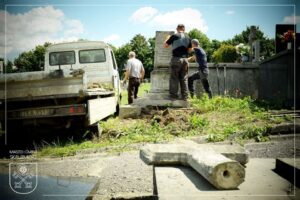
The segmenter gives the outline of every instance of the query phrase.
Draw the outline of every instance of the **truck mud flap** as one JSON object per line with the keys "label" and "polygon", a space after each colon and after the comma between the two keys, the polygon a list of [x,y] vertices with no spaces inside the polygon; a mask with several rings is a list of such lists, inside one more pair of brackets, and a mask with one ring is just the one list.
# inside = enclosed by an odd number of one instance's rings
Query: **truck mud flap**
{"label": "truck mud flap", "polygon": [[114,97],[110,97],[100,98],[96,99],[88,100],[88,111],[89,125],[91,125],[111,115],[115,113],[116,111],[117,102],[116,97],[112,96]]}

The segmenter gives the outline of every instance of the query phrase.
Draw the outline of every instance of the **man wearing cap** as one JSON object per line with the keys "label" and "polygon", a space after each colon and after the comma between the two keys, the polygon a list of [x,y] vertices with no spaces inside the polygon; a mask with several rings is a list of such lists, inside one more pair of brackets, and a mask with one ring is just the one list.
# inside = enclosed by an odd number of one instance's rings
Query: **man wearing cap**
{"label": "man wearing cap", "polygon": [[193,39],[191,42],[195,55],[191,57],[188,58],[189,61],[196,60],[196,61],[198,64],[198,71],[194,73],[190,76],[188,78],[188,86],[190,93],[191,97],[195,96],[194,95],[194,81],[200,79],[205,90],[209,97],[210,98],[212,98],[212,94],[211,89],[209,85],[208,78],[209,71],[207,65],[207,57],[205,51],[199,46],[199,42],[197,39]]}
{"label": "man wearing cap", "polygon": [[191,49],[191,41],[187,34],[185,32],[185,27],[182,23],[177,26],[177,33],[174,34],[169,37],[164,43],[164,48],[168,48],[171,44],[172,46],[172,50],[171,67],[170,72],[169,89],[170,97],[176,99],[178,98],[178,84],[180,84],[181,91],[181,95],[183,100],[187,100],[188,96],[188,86],[187,82],[188,78],[188,53]]}
{"label": "man wearing cap", "polygon": [[129,58],[127,62],[125,75],[124,80],[124,81],[129,80],[128,87],[128,104],[134,103],[133,102],[133,98],[136,99],[137,97],[138,91],[141,81],[144,77],[145,72],[144,69],[142,62],[139,59],[135,58],[136,56],[135,52],[131,51],[130,53],[129,51]]}

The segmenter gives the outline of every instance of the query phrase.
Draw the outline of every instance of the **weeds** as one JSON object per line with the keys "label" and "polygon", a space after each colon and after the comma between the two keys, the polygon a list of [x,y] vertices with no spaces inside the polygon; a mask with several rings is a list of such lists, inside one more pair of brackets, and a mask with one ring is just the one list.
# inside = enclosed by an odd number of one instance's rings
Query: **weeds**
{"label": "weeds", "polygon": [[[193,109],[185,110],[177,110],[169,109],[167,113],[159,110],[153,110],[150,117],[143,116],[139,119],[131,120],[121,120],[118,118],[111,118],[106,121],[100,122],[102,129],[102,133],[101,137],[90,140],[86,140],[77,143],[72,140],[64,144],[58,141],[54,144],[43,147],[38,153],[39,155],[62,156],[75,155],[77,150],[89,148],[98,148],[112,146],[126,146],[136,143],[154,143],[172,140],[176,137],[189,137],[197,135],[207,135],[207,142],[218,142],[228,139],[236,141],[242,144],[245,140],[252,139],[258,142],[269,141],[268,133],[268,128],[273,124],[281,123],[291,118],[287,117],[280,117],[272,118],[267,112],[267,108],[258,104],[249,97],[241,99],[226,97],[221,97],[217,96],[211,99],[204,95],[201,99],[194,98],[189,100]],[[127,148],[116,148],[121,151]]]}

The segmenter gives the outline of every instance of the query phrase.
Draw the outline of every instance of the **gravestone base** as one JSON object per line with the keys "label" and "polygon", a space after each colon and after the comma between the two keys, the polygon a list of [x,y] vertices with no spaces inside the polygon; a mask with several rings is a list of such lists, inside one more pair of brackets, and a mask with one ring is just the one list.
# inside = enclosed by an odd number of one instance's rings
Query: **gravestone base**
{"label": "gravestone base", "polygon": [[[136,105],[143,107],[148,106],[158,106],[165,107],[163,106],[174,107],[189,107],[188,102],[178,99],[172,99],[172,101],[169,97],[169,83],[170,71],[169,67],[158,67],[160,68],[155,68],[151,73],[151,87],[150,92],[143,97],[139,99],[135,100],[133,104]],[[203,87],[200,81],[198,80],[194,82],[195,89],[195,93],[197,97],[200,97],[203,93],[204,92]],[[197,70],[196,66],[193,66],[196,64],[192,64],[189,69],[189,76]],[[178,95],[180,98],[180,87],[179,85]]]}

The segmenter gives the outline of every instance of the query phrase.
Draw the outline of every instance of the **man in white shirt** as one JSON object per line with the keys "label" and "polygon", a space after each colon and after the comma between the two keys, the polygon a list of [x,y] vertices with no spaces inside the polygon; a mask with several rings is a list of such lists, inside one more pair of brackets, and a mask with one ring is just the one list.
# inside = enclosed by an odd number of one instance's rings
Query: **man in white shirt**
{"label": "man in white shirt", "polygon": [[124,80],[129,80],[128,89],[128,104],[134,103],[133,102],[133,98],[136,99],[137,97],[138,91],[141,81],[144,77],[145,72],[144,69],[143,65],[139,59],[135,58],[136,56],[135,52],[131,51],[130,53],[129,51],[129,59],[127,62],[125,76]]}

